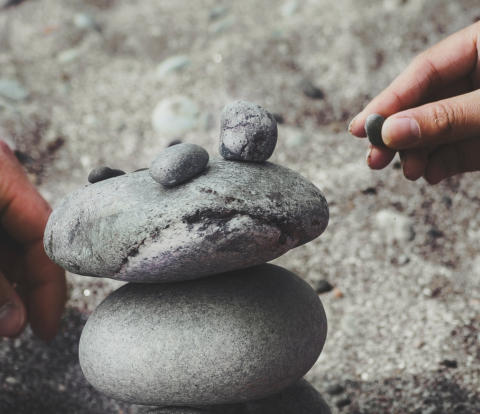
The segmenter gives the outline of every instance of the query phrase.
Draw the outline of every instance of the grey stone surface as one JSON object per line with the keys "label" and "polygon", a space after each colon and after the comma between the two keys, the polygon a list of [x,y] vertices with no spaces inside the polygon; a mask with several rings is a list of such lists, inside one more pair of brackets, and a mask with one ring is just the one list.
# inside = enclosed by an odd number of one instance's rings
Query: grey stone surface
{"label": "grey stone surface", "polygon": [[278,266],[266,264],[259,266],[192,281],[164,284],[127,284],[113,293],[96,309],[87,322],[80,340],[79,353],[81,367],[88,381],[101,392],[124,401],[140,404],[185,406],[236,403],[264,397],[278,392],[299,380],[312,366],[318,357],[325,341],[327,328],[326,316],[319,298],[308,284],[292,273]]}
{"label": "grey stone surface", "polygon": [[371,144],[378,146],[386,146],[383,142],[381,133],[383,124],[385,120],[384,117],[378,114],[372,114],[367,117],[365,124],[365,131]]}
{"label": "grey stone surface", "polygon": [[54,210],[47,224],[44,240],[45,249],[50,258],[73,273],[112,278],[121,280],[148,282],[184,280],[263,263],[272,260],[293,248],[312,240],[323,232],[328,223],[328,206],[320,190],[297,173],[271,163],[244,163],[212,159],[206,172],[181,186],[168,189],[155,182],[147,170],[128,174],[85,187],[71,194]]}
{"label": "grey stone surface", "polygon": [[152,407],[140,409],[138,414],[244,414],[331,414],[330,408],[315,388],[305,380],[303,379],[293,385],[273,395],[266,398],[245,403],[194,408],[172,407],[164,408]]}
{"label": "grey stone surface", "polygon": [[150,167],[150,174],[154,180],[167,187],[172,187],[182,183],[196,176],[205,170],[209,160],[208,152],[203,148],[197,145],[188,143],[179,143],[179,144],[171,146],[164,150],[155,158]]}
{"label": "grey stone surface", "polygon": [[89,173],[88,177],[88,181],[93,184],[94,183],[99,182],[104,180],[122,175],[126,174],[125,173],[124,171],[116,169],[112,169],[106,166],[101,166],[103,167],[98,167],[94,169]]}
{"label": "grey stone surface", "polygon": [[220,147],[219,150],[223,158],[233,160],[252,161],[261,162],[265,161],[272,155],[276,145],[277,139],[277,123],[273,115],[260,106],[251,102],[241,101],[235,101],[225,106],[223,110],[221,122]]}
{"label": "grey stone surface", "polygon": [[330,414],[331,412],[329,407],[315,388],[304,379],[277,394],[261,400],[249,402],[245,404],[244,414]]}

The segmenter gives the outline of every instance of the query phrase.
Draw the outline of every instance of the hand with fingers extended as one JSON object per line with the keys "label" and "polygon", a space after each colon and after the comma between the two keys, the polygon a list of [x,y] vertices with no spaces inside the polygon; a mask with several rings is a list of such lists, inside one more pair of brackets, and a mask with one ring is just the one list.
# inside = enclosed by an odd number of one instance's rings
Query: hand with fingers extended
{"label": "hand with fingers extended", "polygon": [[30,183],[20,164],[5,142],[0,141],[0,289],[0,336],[12,337],[21,333],[28,322],[36,335],[45,340],[51,340],[57,331],[66,300],[66,285],[64,271],[48,259],[43,247],[43,235],[45,226],[51,210],[47,203]]}
{"label": "hand with fingers extended", "polygon": [[370,145],[367,163],[373,169],[381,169],[387,166],[399,150],[404,176],[413,181],[423,176],[430,184],[435,184],[448,177],[459,173],[480,170],[480,88],[480,22],[456,33],[416,57],[410,65],[382,92],[369,103],[362,112],[355,117],[348,128],[353,135],[360,137],[365,136],[365,120],[371,113],[377,113],[386,118],[381,131],[384,146]]}

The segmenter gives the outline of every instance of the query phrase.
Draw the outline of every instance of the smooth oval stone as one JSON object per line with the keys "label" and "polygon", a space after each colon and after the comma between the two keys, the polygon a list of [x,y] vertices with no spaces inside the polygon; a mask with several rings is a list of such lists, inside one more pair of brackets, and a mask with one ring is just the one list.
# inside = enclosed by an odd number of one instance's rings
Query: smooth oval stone
{"label": "smooth oval stone", "polygon": [[260,264],[272,260],[288,251],[317,237],[324,231],[328,222],[328,206],[320,190],[300,175],[290,170],[271,163],[243,163],[211,159],[207,172],[181,186],[168,189],[155,182],[147,170],[120,176],[85,187],[69,195],[51,214],[45,231],[44,244],[46,252],[52,260],[73,273],[140,282],[179,281]]}
{"label": "smooth oval stone", "polygon": [[381,133],[383,124],[385,120],[381,115],[377,114],[372,114],[367,117],[365,124],[365,130],[367,134],[369,140],[372,145],[379,146],[386,146],[383,142]]}
{"label": "smooth oval stone", "polygon": [[184,143],[180,143],[169,147],[164,150],[155,158],[150,167],[150,174],[154,180],[167,187],[172,187],[180,184],[196,176],[205,170],[209,160],[208,152],[203,148],[194,144]]}
{"label": "smooth oval stone", "polygon": [[292,273],[278,266],[266,264],[259,266],[192,281],[163,284],[127,284],[108,296],[89,318],[82,333],[79,348],[80,363],[86,379],[98,390],[114,398],[137,404],[187,406],[236,403],[264,397],[278,392],[299,380],[313,365],[318,357],[325,341],[327,328],[325,312],[318,296],[308,284]]}
{"label": "smooth oval stone", "polygon": [[260,106],[256,104],[244,101],[235,101],[224,108],[222,115],[220,141],[220,153],[223,158],[230,160],[235,160],[261,162],[266,161],[272,154],[275,148],[277,140],[277,123],[274,116]]}
{"label": "smooth oval stone", "polygon": [[93,184],[98,182],[125,174],[125,172],[121,170],[116,169],[112,169],[106,166],[101,166],[103,167],[98,167],[94,169],[90,172],[88,177],[88,181]]}

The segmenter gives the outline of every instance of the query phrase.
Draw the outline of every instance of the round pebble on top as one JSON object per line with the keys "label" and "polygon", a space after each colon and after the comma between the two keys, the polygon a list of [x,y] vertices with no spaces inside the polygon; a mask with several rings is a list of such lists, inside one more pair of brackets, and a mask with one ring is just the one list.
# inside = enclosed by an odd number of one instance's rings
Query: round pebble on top
{"label": "round pebble on top", "polygon": [[266,161],[272,154],[275,148],[277,140],[277,123],[274,116],[260,106],[251,102],[241,101],[236,101],[227,105],[223,110],[221,124],[220,147],[220,153],[223,158],[229,160],[235,160],[259,162]]}
{"label": "round pebble on top", "polygon": [[181,143],[167,148],[163,151],[155,158],[150,167],[150,174],[154,180],[167,187],[172,187],[182,183],[196,176],[205,170],[209,160],[208,152],[203,148],[195,144]]}
{"label": "round pebble on top", "polygon": [[98,167],[94,169],[90,172],[88,177],[88,181],[93,184],[94,183],[125,174],[125,172],[121,170],[116,169],[112,169],[106,166],[101,166],[103,167]]}
{"label": "round pebble on top", "polygon": [[374,113],[368,116],[365,122],[365,131],[367,134],[368,138],[372,145],[379,146],[386,146],[383,142],[381,133],[383,124],[385,120],[383,116]]}

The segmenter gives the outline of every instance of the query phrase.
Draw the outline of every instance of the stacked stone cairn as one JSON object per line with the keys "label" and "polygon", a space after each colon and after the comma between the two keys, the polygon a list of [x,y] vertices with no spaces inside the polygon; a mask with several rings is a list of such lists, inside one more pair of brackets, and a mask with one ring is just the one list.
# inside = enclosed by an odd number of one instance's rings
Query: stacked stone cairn
{"label": "stacked stone cairn", "polygon": [[324,309],[315,291],[298,276],[281,267],[265,263],[321,235],[328,223],[328,206],[320,190],[296,172],[266,161],[274,151],[277,139],[277,125],[274,117],[260,106],[237,100],[225,107],[221,123],[220,153],[223,158],[211,159],[204,149],[196,145],[183,143],[167,147],[148,168],[129,173],[104,167],[92,171],[89,177],[90,184],[68,196],[52,213],[45,232],[45,249],[51,259],[71,272],[82,275],[106,277],[128,282],[105,299],[88,319],[81,336],[79,348],[80,365],[86,378],[98,390],[116,399],[143,406],[142,410],[154,413],[296,414],[331,413],[316,390],[302,378],[317,360],[326,339],[327,324]]}

